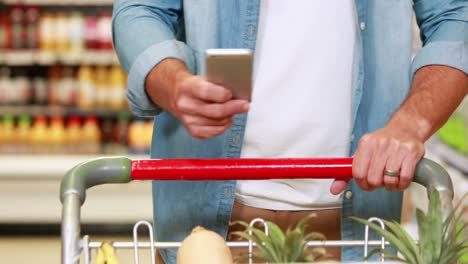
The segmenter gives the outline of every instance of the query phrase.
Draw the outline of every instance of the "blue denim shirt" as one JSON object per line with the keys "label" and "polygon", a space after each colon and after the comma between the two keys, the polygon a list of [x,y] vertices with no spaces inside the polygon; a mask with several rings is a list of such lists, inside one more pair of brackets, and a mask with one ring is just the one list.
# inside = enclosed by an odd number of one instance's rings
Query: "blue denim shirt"
{"label": "blue denim shirt", "polygon": [[[240,156],[246,120],[246,115],[235,116],[232,127],[222,135],[203,141],[191,137],[178,120],[169,113],[163,111],[149,99],[144,89],[145,77],[153,67],[166,58],[176,58],[182,60],[193,73],[204,74],[204,51],[208,48],[249,48],[254,50],[259,16],[259,0],[239,0],[235,1],[219,0],[134,0],[130,1],[116,0],[114,5],[113,24],[114,45],[122,65],[129,74],[127,94],[134,114],[146,116],[155,116],[155,124],[150,158],[236,158]],[[353,78],[353,134],[349,136],[352,143],[351,155],[355,151],[359,138],[364,134],[382,128],[409,92],[413,75],[419,68],[432,64],[448,65],[468,73],[468,0],[400,0],[355,0],[357,15],[357,42],[354,53]],[[194,226],[201,225],[226,235],[235,192],[236,181],[155,181],[153,185],[154,221],[157,239],[161,241],[180,241],[188,235]],[[363,239],[363,226],[349,219],[350,215],[365,217],[375,216],[400,221],[402,193],[382,191],[363,192],[352,181],[347,189],[348,195],[343,196],[342,217],[342,239]],[[424,46],[412,62],[412,11],[413,7],[420,27]],[[342,260],[362,260],[362,248],[346,248],[343,252]],[[175,263],[175,250],[162,251],[166,263]],[[318,34],[315,41],[321,41]]]}

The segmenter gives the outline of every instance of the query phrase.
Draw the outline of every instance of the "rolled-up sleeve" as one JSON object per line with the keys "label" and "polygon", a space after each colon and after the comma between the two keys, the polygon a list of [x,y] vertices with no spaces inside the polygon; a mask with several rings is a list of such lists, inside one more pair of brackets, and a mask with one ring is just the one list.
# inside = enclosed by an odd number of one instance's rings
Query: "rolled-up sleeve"
{"label": "rolled-up sleeve", "polygon": [[113,20],[112,18],[113,41],[115,49],[122,67],[129,73],[127,95],[132,110],[136,115],[145,116],[150,116],[158,114],[162,109],[153,103],[145,91],[145,79],[148,74],[158,63],[167,58],[175,58],[183,61],[193,73],[195,70],[195,61],[193,52],[186,44],[175,39],[182,14],[182,1],[174,0],[157,1],[153,0],[136,0],[132,1],[124,0],[116,0],[114,3]]}
{"label": "rolled-up sleeve", "polygon": [[468,0],[416,0],[414,3],[414,9],[416,14],[416,18],[421,31],[421,39],[423,42],[423,47],[416,56],[413,62],[412,69],[412,77],[418,69],[428,65],[444,65],[456,68],[468,74]]}

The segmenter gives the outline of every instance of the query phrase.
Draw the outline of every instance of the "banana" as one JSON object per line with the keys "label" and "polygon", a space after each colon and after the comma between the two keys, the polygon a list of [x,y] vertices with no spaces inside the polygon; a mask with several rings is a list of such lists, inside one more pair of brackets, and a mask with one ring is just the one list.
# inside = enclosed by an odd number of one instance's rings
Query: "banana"
{"label": "banana", "polygon": [[106,263],[107,264],[121,264],[121,263],[116,254],[115,248],[112,246],[112,242],[103,242],[101,246],[103,252],[105,257]]}
{"label": "banana", "polygon": [[95,263],[98,264],[106,264],[106,259],[104,254],[104,250],[103,252],[102,248],[97,248],[96,251]]}

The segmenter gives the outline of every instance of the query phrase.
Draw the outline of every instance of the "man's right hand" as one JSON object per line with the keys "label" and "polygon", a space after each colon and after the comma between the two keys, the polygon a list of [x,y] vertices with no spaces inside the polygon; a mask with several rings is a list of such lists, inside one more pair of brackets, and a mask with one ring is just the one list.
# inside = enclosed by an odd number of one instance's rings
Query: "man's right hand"
{"label": "man's right hand", "polygon": [[200,139],[205,139],[217,136],[225,132],[232,125],[232,119],[234,115],[247,112],[249,108],[249,102],[244,100],[232,99],[232,93],[224,87],[209,82],[202,76],[192,74],[186,67],[184,63],[176,59],[166,59],[153,68],[146,78],[145,87],[146,91],[153,102],[180,119],[182,123],[191,135]]}

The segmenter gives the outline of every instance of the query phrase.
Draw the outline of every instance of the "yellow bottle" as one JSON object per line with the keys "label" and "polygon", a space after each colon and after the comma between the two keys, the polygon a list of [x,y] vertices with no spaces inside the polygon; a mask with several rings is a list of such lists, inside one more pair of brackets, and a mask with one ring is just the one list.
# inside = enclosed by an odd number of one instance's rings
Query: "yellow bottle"
{"label": "yellow bottle", "polygon": [[2,138],[0,143],[1,143],[2,152],[5,153],[11,154],[16,152],[15,149],[15,127],[14,120],[13,116],[9,115],[5,115],[3,118],[2,133]]}
{"label": "yellow bottle", "polygon": [[96,154],[101,153],[101,133],[98,124],[97,118],[93,116],[87,116],[82,127],[81,135],[82,135],[81,143],[83,147],[86,154]]}
{"label": "yellow bottle", "polygon": [[50,149],[48,145],[48,140],[49,134],[48,130],[47,121],[45,117],[43,116],[37,116],[34,121],[34,123],[31,129],[31,141],[32,151],[33,153],[38,154],[49,153]]}
{"label": "yellow bottle", "polygon": [[125,104],[125,76],[123,71],[120,66],[115,65],[111,69],[109,76],[109,83],[111,84],[110,89],[109,100],[110,108],[114,110],[119,110],[124,108]]}
{"label": "yellow bottle", "polygon": [[51,123],[49,129],[49,139],[51,152],[54,154],[63,154],[65,151],[66,132],[65,131],[63,119],[62,117],[54,117],[51,119]]}
{"label": "yellow bottle", "polygon": [[96,89],[94,80],[94,76],[91,66],[85,65],[79,68],[77,77],[78,81],[78,90],[77,103],[77,107],[83,110],[89,110],[95,107],[96,93]]}
{"label": "yellow bottle", "polygon": [[80,145],[81,133],[80,120],[78,116],[73,116],[68,119],[66,130],[66,148],[65,153],[72,154],[78,154],[83,153],[83,150],[81,144]]}
{"label": "yellow bottle", "polygon": [[23,115],[19,118],[15,133],[16,137],[16,144],[18,152],[23,154],[32,152],[31,141],[31,121],[30,117],[26,115]]}

